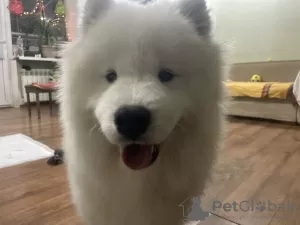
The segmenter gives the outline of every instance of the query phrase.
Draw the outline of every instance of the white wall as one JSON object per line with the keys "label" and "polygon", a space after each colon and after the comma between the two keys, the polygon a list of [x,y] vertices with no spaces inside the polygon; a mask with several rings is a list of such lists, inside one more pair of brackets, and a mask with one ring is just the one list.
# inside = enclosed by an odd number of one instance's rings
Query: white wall
{"label": "white wall", "polygon": [[223,43],[229,44],[231,59],[234,62],[249,62],[266,61],[269,57],[273,60],[291,60],[300,59],[300,0],[208,0],[212,9],[212,13],[216,21],[215,28],[216,39]]}
{"label": "white wall", "polygon": [[[269,59],[276,60],[296,60],[300,59],[300,0],[207,0],[212,11],[212,15],[215,23],[215,30],[216,39],[225,44],[230,54],[232,62],[252,62],[265,61]],[[77,12],[81,11],[86,1],[87,0],[77,0]],[[72,5],[76,4],[76,0],[69,0]],[[81,22],[77,20],[77,25]]]}

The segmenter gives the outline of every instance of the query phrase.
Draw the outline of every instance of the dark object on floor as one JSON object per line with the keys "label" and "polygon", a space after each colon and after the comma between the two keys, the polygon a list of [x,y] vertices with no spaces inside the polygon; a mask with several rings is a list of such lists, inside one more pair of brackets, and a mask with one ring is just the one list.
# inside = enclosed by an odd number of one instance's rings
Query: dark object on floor
{"label": "dark object on floor", "polygon": [[55,149],[54,155],[55,156],[53,156],[49,159],[48,159],[47,163],[50,165],[58,165],[63,163],[64,161],[64,154],[63,150],[59,149],[57,149],[56,151]]}

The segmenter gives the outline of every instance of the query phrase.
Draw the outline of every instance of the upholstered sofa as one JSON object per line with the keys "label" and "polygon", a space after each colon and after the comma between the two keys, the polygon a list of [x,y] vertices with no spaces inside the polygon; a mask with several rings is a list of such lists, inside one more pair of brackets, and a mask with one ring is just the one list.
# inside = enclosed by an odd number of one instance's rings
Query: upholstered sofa
{"label": "upholstered sofa", "polygon": [[[294,107],[289,100],[285,99],[267,98],[258,98],[246,97],[232,97],[228,109],[228,115],[249,117],[269,119],[281,121],[296,122],[300,122],[298,110],[298,106]],[[259,74],[262,78],[264,82],[294,82],[295,79],[300,69],[300,61],[273,61],[269,62],[247,63],[233,64],[229,72],[229,79],[233,82],[249,82],[253,74]]]}

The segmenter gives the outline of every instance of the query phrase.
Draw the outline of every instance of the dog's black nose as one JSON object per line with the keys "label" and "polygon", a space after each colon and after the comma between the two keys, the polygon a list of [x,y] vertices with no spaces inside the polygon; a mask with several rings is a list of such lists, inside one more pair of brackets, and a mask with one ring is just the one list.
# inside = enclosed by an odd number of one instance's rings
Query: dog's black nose
{"label": "dog's black nose", "polygon": [[149,110],[141,106],[125,106],[119,109],[118,109],[116,113],[115,114],[115,122],[118,132],[122,135],[128,139],[132,140],[136,140],[137,139],[143,134],[146,132],[149,125],[151,121],[151,114]]}

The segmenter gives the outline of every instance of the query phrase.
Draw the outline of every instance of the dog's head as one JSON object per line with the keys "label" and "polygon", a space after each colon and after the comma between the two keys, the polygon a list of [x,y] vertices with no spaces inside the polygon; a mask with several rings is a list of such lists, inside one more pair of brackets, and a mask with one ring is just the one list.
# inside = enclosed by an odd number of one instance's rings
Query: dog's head
{"label": "dog's head", "polygon": [[[73,83],[73,93],[76,98],[77,104],[89,108],[96,118],[105,137],[113,145],[120,146],[124,163],[132,169],[140,169],[145,168],[153,164],[168,141],[175,135],[177,129],[189,136],[193,131],[188,131],[194,127],[209,131],[205,124],[217,121],[217,106],[220,94],[219,67],[219,50],[210,37],[211,24],[204,0],[185,0],[174,3],[164,3],[160,1],[145,5],[129,3],[119,3],[112,0],[88,0],[85,9],[82,22],[81,37],[66,57],[71,60],[67,67],[70,75],[67,82]],[[186,123],[190,125],[185,130]]]}

